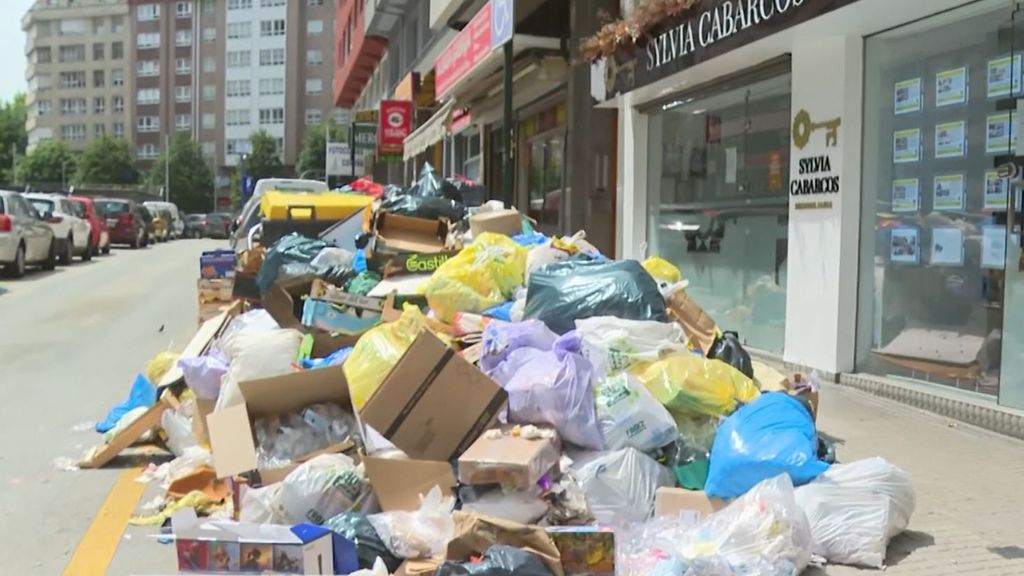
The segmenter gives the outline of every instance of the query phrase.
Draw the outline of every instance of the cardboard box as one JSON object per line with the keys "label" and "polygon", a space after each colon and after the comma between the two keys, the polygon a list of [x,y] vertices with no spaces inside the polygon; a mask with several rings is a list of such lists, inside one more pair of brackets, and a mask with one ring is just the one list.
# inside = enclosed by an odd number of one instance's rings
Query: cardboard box
{"label": "cardboard box", "polygon": [[416,339],[360,411],[361,420],[375,429],[412,459],[446,462],[456,460],[490,425],[507,401],[507,393],[477,368],[460,357],[430,332],[424,331]]}
{"label": "cardboard box", "polygon": [[657,516],[674,517],[684,515],[696,522],[728,505],[725,500],[709,497],[702,491],[693,491],[680,488],[662,487],[656,490],[655,510]]}
{"label": "cardboard box", "polygon": [[200,257],[200,277],[204,279],[209,279],[232,278],[235,274],[237,263],[237,258],[234,250],[215,250],[213,251],[204,251]]}
{"label": "cardboard box", "polygon": [[393,294],[380,298],[350,294],[319,279],[314,279],[309,294],[302,308],[302,324],[307,327],[340,334],[359,335],[382,322],[396,321],[402,313],[395,308]]}
{"label": "cardboard box", "polygon": [[526,490],[536,484],[539,479],[558,463],[561,453],[560,444],[557,438],[551,439],[545,438],[532,440],[507,434],[515,427],[505,426],[500,429],[505,433],[499,438],[491,439],[484,435],[477,439],[458,459],[459,480],[467,485],[500,484],[507,489]]}
{"label": "cardboard box", "polygon": [[377,216],[374,225],[374,253],[392,253],[407,252],[429,254],[447,251],[448,246],[448,238],[450,226],[447,220],[443,219],[430,220],[380,212]]}
{"label": "cardboard box", "polygon": [[138,418],[122,430],[107,443],[94,447],[77,466],[88,469],[101,467],[108,463],[130,446],[139,440],[146,432],[160,426],[163,412],[168,409],[174,409],[178,403],[167,389],[161,395],[158,401]]}
{"label": "cardboard box", "polygon": [[444,496],[454,495],[456,481],[452,466],[447,462],[440,462],[368,456],[363,460],[367,479],[370,483],[383,511],[414,511],[420,508],[420,496],[427,494],[435,485],[440,488]]}
{"label": "cardboard box", "polygon": [[377,252],[372,255],[368,264],[370,268],[376,271],[384,278],[420,274],[431,274],[446,261],[458,254],[458,251],[445,251],[434,253],[397,253]]}
{"label": "cardboard box", "polygon": [[718,328],[714,320],[707,315],[702,308],[689,297],[683,289],[670,296],[667,302],[669,316],[676,322],[681,325],[691,344],[695,345],[705,352],[709,351],[713,345]]}
{"label": "cardboard box", "polygon": [[615,534],[613,528],[594,526],[560,526],[547,528],[547,532],[560,552],[561,564],[566,576],[615,576]]}
{"label": "cardboard box", "polygon": [[197,301],[198,319],[200,324],[217,316],[233,303],[233,291],[234,283],[232,279],[201,279],[197,281]]}
{"label": "cardboard box", "polygon": [[307,574],[330,575],[337,573],[349,573],[358,569],[358,560],[354,544],[325,528],[308,524],[300,524],[293,526],[245,523],[226,521],[200,522],[192,508],[186,508],[171,516],[179,573],[223,574],[272,572],[282,574]]}
{"label": "cardboard box", "polygon": [[281,327],[294,329],[313,336],[314,342],[312,353],[313,357],[324,357],[343,347],[352,346],[358,341],[359,335],[353,334],[333,333],[318,329],[304,326],[301,320],[303,303],[302,296],[309,294],[313,286],[314,281],[312,277],[294,279],[286,282],[276,282],[263,298],[263,307]]}
{"label": "cardboard box", "polygon": [[486,232],[515,236],[522,233],[522,223],[523,217],[517,210],[507,209],[492,211],[475,214],[469,217],[470,229],[474,238],[480,234]]}
{"label": "cardboard box", "polygon": [[[252,431],[253,420],[260,417],[297,412],[311,405],[319,403],[334,403],[348,409],[352,404],[342,366],[333,366],[264,379],[241,382],[238,387],[245,402],[215,411],[207,415],[206,422],[214,465],[219,477],[236,475],[257,469],[256,448]],[[344,445],[329,448],[331,452],[344,451]],[[266,479],[267,471],[261,470],[260,474]]]}

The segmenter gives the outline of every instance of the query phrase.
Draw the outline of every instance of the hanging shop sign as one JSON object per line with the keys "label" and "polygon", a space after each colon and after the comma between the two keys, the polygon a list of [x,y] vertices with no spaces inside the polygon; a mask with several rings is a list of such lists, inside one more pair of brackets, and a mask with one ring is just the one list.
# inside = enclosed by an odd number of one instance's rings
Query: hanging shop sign
{"label": "hanging shop sign", "polygon": [[356,122],[352,126],[352,137],[354,146],[356,151],[371,152],[376,151],[377,147],[377,137],[378,125],[371,123]]}
{"label": "hanging shop sign", "polygon": [[436,59],[435,68],[435,88],[436,96],[439,100],[448,93],[456,83],[469,74],[492,50],[492,34],[491,3],[487,2],[480,10]]}
{"label": "hanging shop sign", "polygon": [[630,51],[623,50],[603,61],[606,99],[658,81],[705,61],[770,35],[784,30],[853,3],[859,0],[705,0],[683,17],[667,21],[660,27],[662,31]]}
{"label": "hanging shop sign", "polygon": [[382,156],[401,156],[403,152],[404,141],[412,130],[412,115],[413,107],[411,101],[382,101],[380,105],[380,118],[378,134],[378,153]]}

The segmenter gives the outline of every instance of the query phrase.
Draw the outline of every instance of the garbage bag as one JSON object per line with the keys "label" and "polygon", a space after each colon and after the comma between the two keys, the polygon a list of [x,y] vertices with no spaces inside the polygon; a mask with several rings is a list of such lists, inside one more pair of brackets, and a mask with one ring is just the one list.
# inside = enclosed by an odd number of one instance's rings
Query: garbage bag
{"label": "garbage bag", "polygon": [[876,457],[845,464],[836,464],[808,484],[796,489],[795,501],[808,517],[814,544],[811,551],[830,562],[883,568],[889,541],[908,526],[916,501],[915,492],[906,472],[881,458]]}
{"label": "garbage bag", "polygon": [[164,411],[161,415],[161,426],[166,437],[166,445],[175,456],[179,457],[185,454],[186,449],[198,446],[197,442],[192,433],[191,423],[188,418],[180,414],[175,410],[168,410]]}
{"label": "garbage bag", "polygon": [[132,384],[128,398],[119,404],[110,409],[106,417],[94,426],[97,433],[106,433],[115,427],[125,414],[137,408],[147,408],[153,406],[157,399],[156,389],[144,375],[140,373],[136,377]]}
{"label": "garbage bag", "polygon": [[718,417],[675,415],[678,432],[678,436],[671,445],[666,448],[664,463],[672,469],[679,486],[692,490],[704,490],[709,468],[710,453],[717,429]]}
{"label": "garbage bag", "polygon": [[444,553],[455,528],[452,513],[454,499],[450,497],[442,497],[441,489],[435,485],[426,496],[421,496],[421,507],[415,511],[391,511],[369,516],[368,520],[391,552],[401,558],[423,558]]}
{"label": "garbage bag", "polygon": [[742,407],[720,425],[712,448],[709,472],[705,492],[711,497],[730,498],[740,496],[760,482],[783,473],[787,474],[795,485],[806,484],[828,469],[828,464],[817,459],[818,440],[811,414],[798,400],[784,393],[766,393],[753,402]]}
{"label": "garbage bag", "polygon": [[344,364],[344,370],[355,408],[359,411],[375,392],[387,375],[419,334],[426,326],[426,318],[416,306],[407,305],[398,321],[379,325],[367,331],[357,342]]}
{"label": "garbage bag", "polygon": [[508,393],[508,422],[516,423],[553,425],[563,440],[581,447],[596,450],[603,449],[604,443],[597,424],[591,382],[593,371],[591,364],[580,353],[580,339],[578,333],[572,332],[557,339],[550,350],[522,347],[510,352],[504,362],[488,372],[489,376],[502,386]]}
{"label": "garbage bag", "polygon": [[753,366],[749,355],[740,344],[738,334],[735,332],[727,331],[716,338],[710,350],[707,355],[708,358],[720,360],[732,366],[749,378],[753,379],[754,375]]}
{"label": "garbage bag", "polygon": [[286,524],[310,523],[317,525],[323,524],[326,520],[351,509],[360,499],[366,486],[363,475],[351,458],[343,454],[322,454],[304,463],[288,474],[281,483],[281,489],[273,503],[278,517]]}
{"label": "garbage bag", "polygon": [[[507,358],[509,353],[520,348],[526,347],[542,350],[550,350],[559,336],[552,332],[542,322],[534,320],[528,320],[519,323],[497,322],[488,323],[484,328],[482,339],[482,355],[480,361],[480,366],[483,371],[493,378],[491,372]],[[511,377],[510,373],[501,379],[507,382]]]}
{"label": "garbage bag", "polygon": [[584,353],[599,371],[608,372],[627,368],[639,362],[654,362],[667,355],[687,352],[684,333],[678,324],[647,321],[626,320],[608,316],[601,316],[576,320],[576,328],[583,337]]}
{"label": "garbage bag", "polygon": [[526,250],[504,235],[489,233],[483,233],[469,246],[462,250],[459,254],[443,263],[433,274],[423,288],[428,303],[436,316],[442,321],[451,324],[457,312],[478,313],[508,300],[516,287],[522,284],[525,265]]}
{"label": "garbage bag", "polygon": [[209,400],[216,400],[219,395],[222,377],[230,370],[226,357],[218,349],[211,349],[208,353],[201,356],[190,358],[182,358],[178,361],[178,365],[182,372],[186,385],[195,393],[197,398]]}
{"label": "garbage bag", "polygon": [[466,208],[462,204],[446,198],[430,196],[425,197],[403,194],[384,199],[378,210],[393,214],[432,220],[443,218],[451,222],[458,222],[464,219],[466,215]]}
{"label": "garbage bag", "polygon": [[739,403],[748,403],[757,398],[759,393],[752,380],[725,363],[686,353],[674,355],[652,363],[635,365],[632,371],[653,395],[673,413],[691,415],[721,416],[731,414]]}
{"label": "garbage bag", "polygon": [[292,263],[309,264],[328,244],[321,240],[308,238],[296,232],[293,232],[283,237],[272,245],[266,252],[263,262],[256,276],[256,282],[261,294],[265,294],[277,279],[281,268],[287,264]]}
{"label": "garbage bag", "polygon": [[619,525],[646,521],[653,515],[657,488],[674,486],[675,481],[671,471],[635,448],[626,448],[621,450],[605,453],[581,465],[572,472],[583,487],[590,510],[596,520],[603,524]]}
{"label": "garbage bag", "polygon": [[277,515],[275,503],[283,485],[279,482],[259,488],[251,488],[244,490],[240,503],[239,520],[244,523],[267,524],[279,524],[284,522]]}
{"label": "garbage bag", "polygon": [[570,261],[547,265],[530,274],[525,314],[524,318],[541,320],[557,333],[562,334],[573,329],[574,320],[599,316],[612,316],[632,320],[651,320],[664,322],[668,320],[664,300],[654,279],[635,260],[609,261]]}
{"label": "garbage bag", "polygon": [[594,390],[597,420],[607,449],[616,450],[628,447],[632,447],[644,452],[651,452],[673,442],[678,436],[676,424],[671,415],[637,380],[627,373],[619,372],[601,380]]}
{"label": "garbage bag", "polygon": [[445,179],[442,184],[444,195],[449,198],[459,201],[468,208],[482,205],[485,201],[487,194],[486,188],[480,183],[461,175],[457,174]]}
{"label": "garbage bag", "polygon": [[244,401],[238,386],[240,382],[288,374],[294,371],[293,363],[297,360],[298,354],[303,338],[303,334],[293,329],[280,329],[268,332],[255,332],[247,331],[234,334],[223,344],[223,350],[229,360],[230,366],[222,381],[222,385],[215,409],[240,404]]}
{"label": "garbage bag", "polygon": [[146,377],[154,386],[159,384],[162,379],[179,358],[179,354],[167,352],[161,352],[148,362],[143,372]]}
{"label": "garbage bag", "polygon": [[682,280],[682,274],[678,267],[667,261],[659,257],[650,257],[642,263],[643,268],[658,282],[664,282],[668,284],[676,284]]}
{"label": "garbage bag", "polygon": [[323,358],[310,358],[301,360],[300,364],[305,369],[314,369],[339,365],[344,363],[355,348],[351,347],[343,347]]}
{"label": "garbage bag", "polygon": [[446,561],[434,572],[434,576],[553,576],[551,572],[538,557],[522,549],[505,545],[497,544],[490,547],[479,561],[460,562]]}
{"label": "garbage bag", "polygon": [[218,350],[222,350],[224,344],[235,334],[248,331],[257,332],[267,332],[279,329],[280,325],[276,321],[265,309],[258,308],[232,318],[219,337],[213,348]]}
{"label": "garbage bag", "polygon": [[383,561],[389,572],[396,572],[403,561],[391,553],[365,514],[354,512],[347,512],[334,516],[325,522],[324,526],[355,544],[360,568],[365,569],[372,569],[377,558]]}
{"label": "garbage bag", "polygon": [[294,458],[308,454],[351,439],[358,433],[359,427],[354,416],[339,405],[324,403],[309,406],[298,412],[259,417],[252,423],[257,449],[257,460],[258,468],[281,468],[291,464]]}

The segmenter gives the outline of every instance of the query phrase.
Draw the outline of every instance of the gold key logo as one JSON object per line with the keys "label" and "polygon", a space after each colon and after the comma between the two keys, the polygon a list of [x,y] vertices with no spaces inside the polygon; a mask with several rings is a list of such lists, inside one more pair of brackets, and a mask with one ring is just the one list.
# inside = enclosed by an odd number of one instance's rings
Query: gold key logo
{"label": "gold key logo", "polygon": [[841,125],[842,121],[840,117],[830,120],[822,122],[813,122],[809,113],[802,109],[795,115],[792,129],[793,133],[793,143],[800,150],[804,149],[809,142],[812,134],[817,131],[822,129],[826,131],[825,140],[827,147],[836,147],[838,138],[838,130]]}

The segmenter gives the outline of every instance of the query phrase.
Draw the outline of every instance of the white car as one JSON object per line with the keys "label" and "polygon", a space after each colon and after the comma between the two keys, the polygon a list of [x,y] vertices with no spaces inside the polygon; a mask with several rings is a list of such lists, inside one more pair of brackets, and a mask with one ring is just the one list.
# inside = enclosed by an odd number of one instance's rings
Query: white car
{"label": "white car", "polygon": [[184,237],[185,224],[183,219],[180,214],[177,206],[171,202],[157,201],[147,201],[143,203],[144,206],[167,210],[171,214],[172,220],[169,224],[169,236],[173,239],[179,239]]}
{"label": "white car", "polygon": [[67,265],[71,263],[73,256],[81,256],[83,261],[90,261],[93,255],[90,247],[91,225],[86,221],[76,216],[74,209],[67,198],[59,195],[35,193],[29,193],[23,195],[50,226],[54,233],[57,245],[57,253],[61,264]]}

